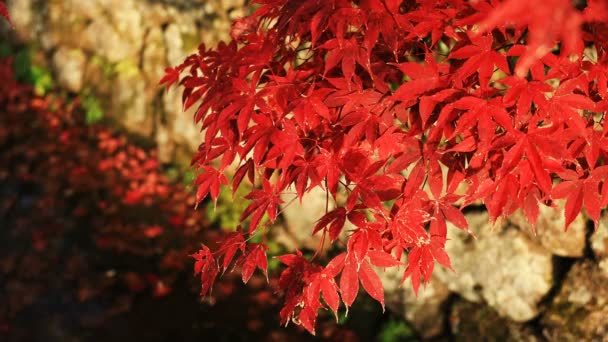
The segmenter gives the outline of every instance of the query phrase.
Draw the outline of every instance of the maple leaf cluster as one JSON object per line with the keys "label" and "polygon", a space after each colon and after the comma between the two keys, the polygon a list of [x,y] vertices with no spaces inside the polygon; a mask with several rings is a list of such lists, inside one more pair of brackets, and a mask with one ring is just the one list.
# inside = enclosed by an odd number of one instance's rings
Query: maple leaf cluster
{"label": "maple leaf cluster", "polygon": [[[286,266],[280,277],[280,288],[286,297],[281,320],[297,322],[313,333],[318,310],[325,307],[336,313],[341,302],[348,308],[353,303],[360,286],[384,306],[383,290],[377,269],[404,266],[403,280],[410,278],[415,291],[430,278],[436,263],[451,268],[445,248],[448,221],[461,230],[469,231],[462,209],[474,203],[484,203],[493,221],[522,208],[530,223],[536,223],[540,205],[552,205],[555,199],[566,198],[566,228],[583,207],[596,225],[602,208],[608,204],[608,144],[604,114],[608,104],[607,0],[590,0],[575,8],[569,0],[532,1],[396,0],[258,0],[253,14],[234,22],[230,41],[209,49],[203,45],[176,68],[169,68],[161,84],[183,86],[184,109],[196,105],[195,120],[204,129],[204,139],[192,163],[199,168],[197,202],[209,195],[215,202],[222,186],[228,184],[230,165],[238,165],[231,184],[233,193],[241,186],[250,187],[249,206],[242,215],[240,228],[215,251],[205,248],[196,254],[196,273],[201,275],[205,296],[219,273],[235,265],[245,268],[243,280],[257,267],[265,271],[265,246],[246,243],[253,233],[267,234],[282,203],[280,194],[295,193],[300,199],[315,187],[326,190],[336,207],[322,216],[310,231],[332,244],[340,242],[347,249],[324,265],[299,253],[277,258]],[[266,214],[269,219],[266,224],[259,224]]]}

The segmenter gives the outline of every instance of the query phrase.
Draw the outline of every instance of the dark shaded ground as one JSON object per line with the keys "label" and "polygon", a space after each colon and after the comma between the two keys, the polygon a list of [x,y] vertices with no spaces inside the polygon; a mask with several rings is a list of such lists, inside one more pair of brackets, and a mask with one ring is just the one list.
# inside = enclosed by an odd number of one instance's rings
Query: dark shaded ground
{"label": "dark shaded ground", "polygon": [[[51,294],[17,315],[10,332],[1,339],[8,341],[200,341],[314,341],[321,340],[354,341],[363,340],[345,327],[334,327],[328,326],[322,330],[325,336],[314,337],[292,325],[286,328],[279,327],[277,317],[278,308],[269,299],[271,293],[263,289],[253,289],[240,284],[236,281],[224,281],[220,286],[235,291],[211,305],[207,303],[200,303],[196,295],[186,286],[185,281],[179,281],[171,294],[161,298],[156,298],[143,294],[134,299],[124,313],[108,314],[103,303],[92,301],[81,303],[65,301],[65,294]],[[257,280],[262,285],[262,279]]]}
{"label": "dark shaded ground", "polygon": [[[377,303],[368,298],[360,298],[343,325],[337,325],[330,315],[321,315],[317,328],[318,336],[314,337],[292,323],[287,328],[279,326],[280,298],[261,275],[254,276],[247,286],[243,284],[238,273],[228,273],[214,287],[213,296],[201,302],[198,295],[199,283],[191,274],[192,260],[187,257],[176,259],[183,267],[171,271],[159,266],[165,253],[180,245],[171,240],[133,241],[156,252],[150,255],[137,253],[141,248],[119,253],[115,250],[99,249],[95,242],[97,233],[90,216],[76,216],[63,205],[53,205],[43,208],[45,191],[41,183],[29,181],[25,182],[9,177],[0,181],[0,317],[0,341],[235,341],[370,341],[376,338],[384,319]],[[160,275],[171,291],[159,291],[158,284],[152,275]],[[208,232],[214,236],[218,231],[208,227]],[[186,237],[178,235],[173,237],[178,242]],[[123,231],[125,242],[129,242],[127,233]],[[201,239],[213,239],[203,233]]]}
{"label": "dark shaded ground", "polygon": [[[0,307],[20,307],[4,320],[0,337],[1,341],[202,341],[226,341],[366,341],[374,339],[383,319],[376,304],[364,299],[360,307],[351,310],[351,315],[345,325],[336,325],[329,316],[325,316],[318,325],[319,336],[314,337],[292,323],[287,328],[279,326],[278,315],[280,303],[272,288],[261,275],[254,276],[248,285],[244,285],[236,273],[228,274],[214,287],[214,296],[201,302],[197,292],[198,282],[186,271],[177,275],[168,294],[156,297],[148,289],[135,293],[119,280],[121,275],[132,271],[132,263],[122,260],[116,262],[117,268],[110,268],[116,257],[107,253],[82,249],[81,261],[87,264],[83,274],[72,273],[71,254],[66,261],[55,258],[49,263],[36,270],[29,276],[4,274],[1,282],[5,285],[0,296]],[[11,247],[28,248],[21,243],[12,244],[6,239],[8,234],[3,234],[3,257]],[[70,240],[63,243],[74,246],[65,250],[78,250],[78,245],[91,246],[85,241]],[[26,261],[39,252],[26,251],[22,254]],[[3,221],[3,229],[10,228],[10,223]],[[47,275],[47,279],[41,279],[34,273]],[[119,268],[131,264],[128,272]],[[89,289],[84,291],[83,282],[88,284]]]}

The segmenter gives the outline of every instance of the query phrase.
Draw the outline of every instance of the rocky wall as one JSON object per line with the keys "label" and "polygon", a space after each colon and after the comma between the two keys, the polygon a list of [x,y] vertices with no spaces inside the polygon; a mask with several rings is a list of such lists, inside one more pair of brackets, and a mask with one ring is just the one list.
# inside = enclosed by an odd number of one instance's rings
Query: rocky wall
{"label": "rocky wall", "polygon": [[470,212],[465,215],[475,237],[448,224],[448,239],[446,249],[451,258],[454,271],[437,265],[431,282],[422,288],[417,298],[408,282],[399,287],[401,276],[395,271],[385,272],[383,276],[387,285],[387,306],[410,322],[424,339],[451,338],[460,341],[608,341],[608,214],[604,214],[596,231],[582,213],[572,223],[567,232],[563,231],[564,224],[563,203],[556,208],[543,207],[538,223],[536,236],[520,213],[516,213],[501,224],[491,225],[486,211]]}
{"label": "rocky wall", "polygon": [[180,90],[164,91],[157,85],[166,67],[179,64],[202,43],[212,47],[220,40],[228,40],[231,20],[242,15],[243,0],[9,0],[8,4],[15,24],[15,31],[4,30],[0,34],[18,43],[23,43],[31,47],[35,52],[36,61],[45,65],[50,70],[58,86],[73,93],[93,95],[101,104],[105,115],[121,125],[130,132],[155,142],[159,148],[161,161],[188,161],[201,139],[199,131],[192,121],[192,113],[182,113]]}

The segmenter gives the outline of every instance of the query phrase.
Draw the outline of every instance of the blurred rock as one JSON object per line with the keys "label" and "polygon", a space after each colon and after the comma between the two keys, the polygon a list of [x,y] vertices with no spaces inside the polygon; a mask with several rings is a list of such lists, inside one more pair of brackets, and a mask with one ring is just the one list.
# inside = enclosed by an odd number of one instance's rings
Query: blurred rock
{"label": "blurred rock", "polygon": [[568,273],[559,292],[552,301],[542,317],[540,322],[544,328],[543,333],[548,340],[571,341],[606,341],[608,334],[608,278],[595,263],[589,260],[585,260],[575,264]]}
{"label": "blurred rock", "polygon": [[75,49],[72,50],[67,48],[62,47],[56,51],[53,57],[53,66],[56,71],[59,84],[63,87],[72,92],[79,92],[82,90],[83,80],[86,64],[86,58],[84,54],[81,50]]}
{"label": "blurred rock", "polygon": [[417,298],[408,280],[402,285],[400,285],[404,269],[390,268],[385,271],[381,270],[378,273],[383,281],[385,293],[385,302],[388,309],[400,315],[410,322],[417,332],[422,338],[427,339],[442,335],[446,326],[447,312],[447,304],[450,293],[449,289],[436,278],[432,277],[431,282],[420,288]]}
{"label": "blurred rock", "polygon": [[157,85],[166,68],[180,63],[202,43],[212,48],[219,40],[229,40],[230,20],[243,15],[242,8],[245,0],[212,0],[206,1],[174,0],[10,0],[8,4],[11,12],[19,14],[12,17],[17,29],[4,32],[14,40],[31,46],[37,56],[56,76],[59,85],[72,92],[86,91],[100,101],[105,113],[132,133],[155,142],[161,149],[159,155],[164,162],[175,161],[186,164],[202,139],[199,129],[192,122],[193,109],[186,113],[182,111],[181,94],[177,91],[166,92]]}
{"label": "blurred rock", "polygon": [[544,341],[532,328],[523,324],[512,322],[502,317],[489,307],[480,304],[472,303],[462,299],[457,299],[452,306],[449,319],[451,331],[454,337],[454,341],[508,341],[527,342]]}
{"label": "blurred rock", "polygon": [[539,312],[538,304],[553,286],[553,271],[552,256],[549,251],[533,242],[522,231],[506,226],[493,228],[488,221],[488,213],[472,213],[466,216],[470,227],[477,239],[448,223],[448,240],[446,250],[451,258],[456,273],[442,267],[436,267],[434,273],[450,290],[456,292],[468,300],[475,302],[484,301],[493,308],[502,316],[517,322],[524,322],[534,318]]}
{"label": "blurred rock", "polygon": [[[327,203],[327,210],[330,211],[334,209],[333,200],[327,199],[325,190],[319,188],[315,188],[309,192],[305,194],[301,203],[295,194],[283,194],[281,197],[284,202],[281,208],[283,216],[286,222],[285,231],[279,235],[281,242],[289,249],[305,247],[314,250],[318,248],[321,241],[322,231],[312,237],[313,230],[316,223],[326,212],[326,201]],[[325,241],[327,246],[329,241]]]}
{"label": "blurred rock", "polygon": [[31,30],[36,28],[37,22],[37,13],[33,12],[35,8],[43,4],[38,0],[9,0],[6,1],[11,13],[19,13],[19,15],[12,15],[11,19],[15,27],[15,31],[19,39],[28,41],[34,39],[36,30]]}
{"label": "blurred rock", "polygon": [[124,124],[127,129],[140,135],[149,136],[153,134],[154,121],[149,118],[147,114],[145,91],[147,85],[144,79],[141,78],[136,67],[132,66],[133,70],[123,72],[117,76],[113,83],[111,104],[115,107],[124,107],[129,108],[129,112],[117,113],[116,117]]}
{"label": "blurred rock", "polygon": [[126,58],[137,50],[132,49],[128,42],[122,39],[118,32],[117,32],[112,28],[112,24],[104,18],[99,18],[86,28],[82,43],[84,47],[95,51],[97,56],[104,58],[109,63],[117,63]]}
{"label": "blurred rock", "polygon": [[536,237],[532,226],[527,220],[522,211],[518,210],[508,218],[508,221],[518,227],[529,236],[532,240],[537,242],[546,248],[553,254],[565,257],[578,257],[583,256],[585,248],[585,238],[586,234],[587,220],[581,212],[570,225],[567,232],[564,232],[565,223],[564,206],[566,201],[556,201],[557,205],[555,209],[544,205],[540,205],[539,216],[536,225]]}
{"label": "blurred rock", "polygon": [[598,265],[603,274],[608,277],[608,216],[605,212],[601,218],[597,230],[593,234],[590,239],[591,248],[598,260]]}
{"label": "blurred rock", "polygon": [[[167,48],[164,41],[163,32],[160,27],[151,27],[146,36],[142,58],[142,72],[149,84],[156,84],[163,77],[166,64],[166,53]],[[150,93],[155,94],[155,91],[150,91]]]}

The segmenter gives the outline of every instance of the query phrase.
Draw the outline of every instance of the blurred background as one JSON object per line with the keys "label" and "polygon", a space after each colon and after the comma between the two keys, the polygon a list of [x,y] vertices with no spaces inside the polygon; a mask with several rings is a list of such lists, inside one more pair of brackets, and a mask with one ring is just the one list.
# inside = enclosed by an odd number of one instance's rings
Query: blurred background
{"label": "blurred background", "polygon": [[[276,286],[258,274],[244,287],[236,270],[217,283],[212,296],[202,301],[198,295],[200,284],[192,275],[192,255],[202,243],[213,244],[234,227],[247,202],[233,201],[229,191],[219,199],[217,210],[206,203],[194,208],[190,159],[202,139],[190,112],[182,112],[180,89],[165,90],[157,86],[165,68],[179,64],[202,43],[211,46],[229,38],[231,20],[246,14],[245,0],[7,0],[15,29],[0,21],[0,341],[287,341],[392,341],[509,340],[513,341],[574,340],[600,340],[608,335],[608,217],[604,217],[597,233],[582,214],[564,234],[562,212],[544,209],[535,237],[520,213],[492,228],[483,208],[468,208],[467,217],[477,240],[453,228],[447,248],[457,273],[438,268],[432,281],[416,298],[408,285],[399,288],[400,273],[384,273],[388,311],[384,314],[379,304],[360,293],[355,306],[336,323],[330,315],[320,316],[316,338],[295,326],[279,327],[278,317],[282,299],[275,293]],[[276,243],[271,244],[269,254],[278,255],[298,248],[307,251],[317,247],[309,235],[314,222],[325,211],[325,194],[312,192],[301,207],[294,201],[273,229]],[[270,273],[281,271],[276,262],[271,262]]]}

